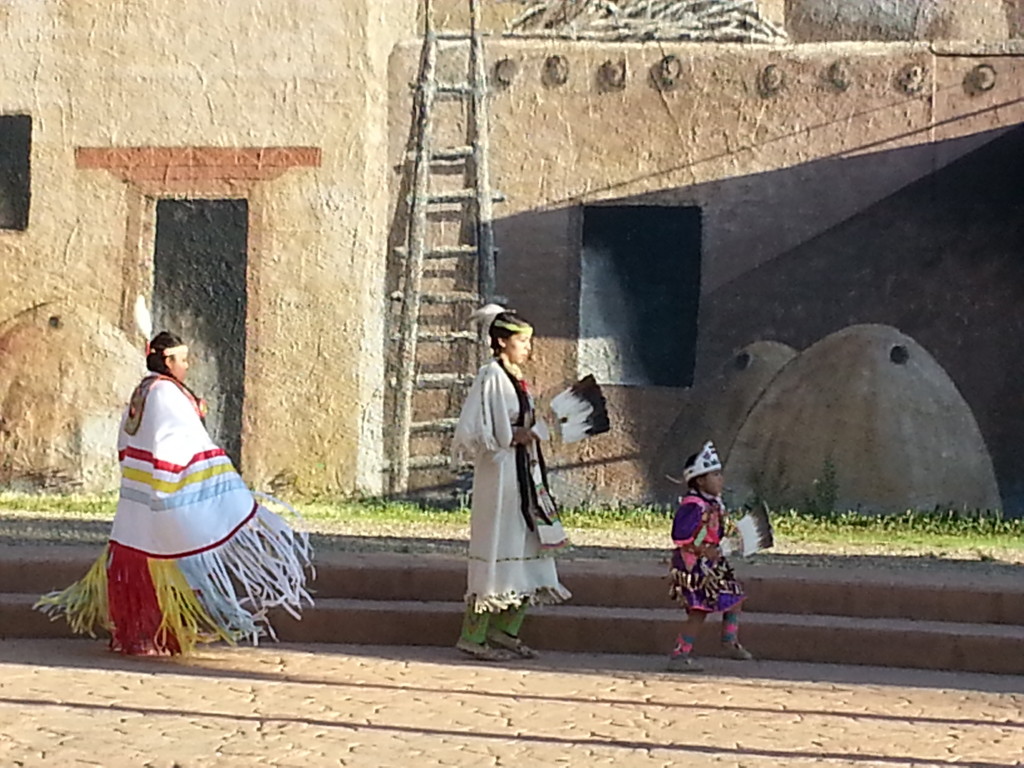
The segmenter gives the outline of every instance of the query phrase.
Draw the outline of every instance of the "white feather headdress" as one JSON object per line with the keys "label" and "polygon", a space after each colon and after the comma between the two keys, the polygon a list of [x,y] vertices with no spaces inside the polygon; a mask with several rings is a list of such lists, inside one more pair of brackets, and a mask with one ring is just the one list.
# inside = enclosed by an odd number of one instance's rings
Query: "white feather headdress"
{"label": "white feather headdress", "polygon": [[498,315],[509,310],[504,307],[495,303],[489,303],[477,309],[470,315],[470,323],[478,323],[484,328],[489,328],[491,324]]}

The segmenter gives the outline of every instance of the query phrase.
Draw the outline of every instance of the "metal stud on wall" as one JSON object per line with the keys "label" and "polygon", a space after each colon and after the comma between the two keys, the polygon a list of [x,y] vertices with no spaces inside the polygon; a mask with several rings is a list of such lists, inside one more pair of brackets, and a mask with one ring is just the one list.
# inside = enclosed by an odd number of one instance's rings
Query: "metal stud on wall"
{"label": "metal stud on wall", "polygon": [[568,81],[570,70],[569,62],[563,55],[551,55],[545,60],[542,73],[542,81],[544,85],[551,87],[555,87],[563,85]]}
{"label": "metal stud on wall", "polygon": [[784,88],[786,84],[786,73],[779,65],[771,64],[765,67],[760,73],[758,79],[758,88],[762,96],[767,97],[774,96],[780,93]]}
{"label": "metal stud on wall", "polygon": [[512,85],[518,72],[518,63],[513,59],[506,57],[497,61],[494,66],[494,80],[500,86],[506,88]]}
{"label": "metal stud on wall", "polygon": [[679,57],[673,54],[669,54],[660,59],[651,69],[652,80],[659,89],[663,91],[671,90],[679,86],[682,80],[683,70],[683,64]]}
{"label": "metal stud on wall", "polygon": [[900,69],[896,77],[896,83],[898,88],[908,95],[915,95],[921,93],[924,89],[927,79],[927,69],[919,64],[909,64]]}
{"label": "metal stud on wall", "polygon": [[849,65],[845,60],[837,60],[830,65],[825,76],[826,81],[837,91],[844,92],[848,90],[853,84],[853,74]]}
{"label": "metal stud on wall", "polygon": [[997,80],[997,74],[995,68],[988,64],[979,64],[971,69],[964,78],[964,87],[968,94],[975,95],[990,91],[995,87]]}
{"label": "metal stud on wall", "polygon": [[598,83],[602,90],[623,90],[626,86],[628,72],[626,59],[624,57],[617,60],[607,60],[598,68]]}

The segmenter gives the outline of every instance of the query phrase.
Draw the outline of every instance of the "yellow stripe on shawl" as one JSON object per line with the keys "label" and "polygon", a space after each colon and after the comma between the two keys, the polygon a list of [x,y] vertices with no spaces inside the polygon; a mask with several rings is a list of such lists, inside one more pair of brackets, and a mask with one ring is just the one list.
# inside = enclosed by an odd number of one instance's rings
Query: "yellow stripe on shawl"
{"label": "yellow stripe on shawl", "polygon": [[166,647],[168,635],[175,638],[183,655],[191,653],[198,642],[213,642],[220,639],[234,645],[235,638],[219,626],[204,608],[174,560],[149,558],[148,565],[162,617],[156,640],[157,647]]}
{"label": "yellow stripe on shawl", "polygon": [[221,474],[233,471],[233,466],[228,462],[207,468],[189,475],[176,482],[167,481],[158,479],[144,470],[132,467],[124,467],[121,472],[125,478],[145,484],[157,491],[167,493],[173,493],[189,485],[201,482]]}

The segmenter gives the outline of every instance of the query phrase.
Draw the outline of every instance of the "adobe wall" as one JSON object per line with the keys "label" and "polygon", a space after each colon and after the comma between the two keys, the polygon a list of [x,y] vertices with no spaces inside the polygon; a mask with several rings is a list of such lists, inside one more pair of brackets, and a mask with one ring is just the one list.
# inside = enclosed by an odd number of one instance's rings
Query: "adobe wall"
{"label": "adobe wall", "polygon": [[[113,4],[99,0],[49,0],[0,5],[2,112],[33,115],[31,214],[26,232],[0,231],[0,260],[5,270],[0,292],[0,322],[34,305],[59,299],[82,305],[122,330],[134,346],[143,344],[125,315],[125,304],[151,280],[153,209],[159,197],[248,197],[249,205],[247,372],[243,434],[245,474],[257,485],[293,486],[303,491],[375,491],[380,477],[383,270],[380,252],[387,225],[387,188],[379,182],[386,171],[387,59],[396,41],[412,36],[415,0],[390,0],[386,3],[311,1],[285,4],[155,0]],[[78,148],[309,148],[296,167],[264,168],[259,154],[243,169],[210,168],[202,159],[171,153],[168,163],[146,156],[152,172],[126,166],[137,161],[110,154],[76,155]],[[7,412],[7,425],[33,423],[32,414]],[[70,359],[88,359],[89,348],[60,349]],[[106,372],[86,368],[80,375],[102,377]]]}
{"label": "adobe wall", "polygon": [[[702,44],[650,45],[502,39],[488,43],[488,60],[514,59],[518,70],[512,85],[496,91],[491,103],[492,182],[508,197],[496,210],[500,293],[536,324],[540,336],[533,369],[542,389],[573,379],[578,373],[581,206],[605,202],[700,205],[703,212],[702,297],[743,280],[775,259],[999,136],[1005,128],[1024,122],[1024,60],[1019,56],[937,56],[927,43],[837,43],[776,48]],[[557,457],[560,465],[582,467],[562,477],[572,495],[606,499],[641,498],[651,493],[654,450],[687,398],[683,388],[609,387],[609,393],[619,430]],[[702,330],[698,343],[697,379],[706,378],[728,360],[729,351]],[[684,71],[676,88],[661,90],[651,80],[652,67],[667,53],[680,57]],[[391,158],[396,163],[408,134],[408,103],[393,99]],[[418,45],[400,47],[392,64],[392,94],[414,73]],[[602,62],[623,58],[629,75],[623,90],[601,87],[596,74]],[[569,60],[570,78],[563,86],[544,86],[540,73],[546,57],[558,54]],[[980,63],[994,66],[998,81],[992,90],[980,93],[967,78]],[[782,77],[777,90],[765,89],[765,70],[772,65]],[[728,340],[736,346],[772,337],[770,325],[761,327],[766,336]]]}
{"label": "adobe wall", "polygon": [[[97,0],[44,0],[0,5],[2,112],[32,114],[32,202],[27,231],[0,231],[0,330],[17,327],[20,361],[30,339],[45,339],[47,368],[84,381],[107,375],[89,355],[101,336],[104,353],[142,346],[128,312],[135,295],[151,286],[156,201],[163,198],[246,198],[249,212],[243,471],[255,485],[311,493],[377,492],[382,488],[386,377],[384,364],[388,245],[401,241],[396,214],[420,45],[418,0],[371,3],[318,0],[284,6],[157,0],[115,5]],[[783,331],[805,346],[840,320],[808,324],[799,304],[780,314],[747,312],[742,323],[725,310],[734,296],[748,302],[753,281],[766,274],[785,288],[801,248],[836,239],[841,224],[886,204],[892,195],[996,140],[1023,121],[1021,48],[1015,44],[896,42],[820,43],[778,47],[693,44],[602,44],[492,38],[487,61],[511,58],[518,70],[510,86],[496,89],[491,104],[492,179],[508,200],[498,207],[499,290],[539,327],[535,376],[544,389],[578,374],[581,206],[600,203],[697,205],[703,209],[702,294],[696,377],[706,380],[736,348]],[[563,477],[573,489],[605,498],[643,498],[652,488],[652,455],[688,395],[678,387],[608,387],[618,428],[613,434],[558,455],[558,464],[583,468]],[[15,400],[3,402],[4,451],[42,442],[32,425],[54,420],[37,412],[55,393],[25,387],[63,387],[50,376],[21,377],[8,358],[0,382],[22,381]],[[1020,4],[1002,3],[1003,17],[987,4],[983,38],[1020,34]],[[671,89],[656,88],[651,70],[667,53],[679,57],[681,77]],[[542,84],[542,62],[555,53],[567,57],[571,76],[561,87]],[[596,78],[602,62],[623,58],[628,72],[625,88],[605,87]],[[485,27],[497,32],[521,5],[485,2]],[[462,0],[437,0],[435,10],[446,24],[466,28]],[[87,309],[90,328],[70,333],[74,310],[51,315],[38,305]],[[968,75],[983,63],[996,72],[992,90],[977,89]],[[108,380],[129,382],[140,361],[132,356]],[[56,451],[57,461],[85,438],[101,446],[90,427]],[[775,0],[761,7],[776,22],[796,6]],[[460,63],[447,56],[440,64],[444,77],[458,77]],[[128,393],[103,392],[103,402],[122,402]],[[983,433],[999,414],[977,415]],[[911,216],[919,206],[911,199],[897,208]],[[108,423],[109,413],[95,413],[90,423]]]}

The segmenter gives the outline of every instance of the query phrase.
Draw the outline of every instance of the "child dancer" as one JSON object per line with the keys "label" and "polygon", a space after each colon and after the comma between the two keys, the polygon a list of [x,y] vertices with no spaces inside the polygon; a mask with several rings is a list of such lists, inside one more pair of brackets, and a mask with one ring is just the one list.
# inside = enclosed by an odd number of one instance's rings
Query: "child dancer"
{"label": "child dancer", "polygon": [[720,497],[724,484],[722,466],[712,442],[707,442],[699,454],[692,455],[685,464],[683,480],[690,490],[681,500],[673,522],[672,536],[675,547],[672,560],[670,597],[678,602],[689,614],[668,662],[669,671],[685,672],[700,671],[703,667],[692,657],[692,650],[698,631],[709,613],[723,612],[721,640],[726,657],[739,660],[750,660],[753,656],[738,643],[740,605],[746,596],[721,550],[721,543],[726,534],[728,523],[724,506]]}

